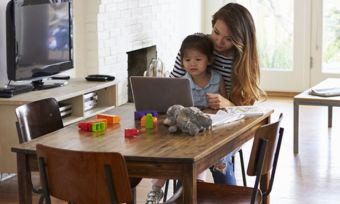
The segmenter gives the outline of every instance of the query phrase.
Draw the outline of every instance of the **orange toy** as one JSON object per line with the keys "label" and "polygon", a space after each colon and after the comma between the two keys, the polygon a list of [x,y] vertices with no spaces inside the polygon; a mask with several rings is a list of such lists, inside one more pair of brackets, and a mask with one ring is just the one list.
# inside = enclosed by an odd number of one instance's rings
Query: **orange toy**
{"label": "orange toy", "polygon": [[120,116],[116,115],[102,114],[97,114],[96,117],[98,119],[106,119],[108,124],[115,124],[120,123]]}

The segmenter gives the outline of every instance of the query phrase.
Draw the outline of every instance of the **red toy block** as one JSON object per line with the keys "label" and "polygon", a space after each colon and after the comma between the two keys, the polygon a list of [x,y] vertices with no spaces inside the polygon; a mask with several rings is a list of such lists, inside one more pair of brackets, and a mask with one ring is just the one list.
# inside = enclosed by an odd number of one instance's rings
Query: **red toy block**
{"label": "red toy block", "polygon": [[78,127],[83,130],[85,131],[92,132],[101,132],[105,131],[107,126],[107,122],[106,119],[95,119],[97,120],[86,121],[78,123]]}
{"label": "red toy block", "polygon": [[139,134],[139,130],[135,128],[126,128],[125,131],[125,137],[133,137],[138,135]]}

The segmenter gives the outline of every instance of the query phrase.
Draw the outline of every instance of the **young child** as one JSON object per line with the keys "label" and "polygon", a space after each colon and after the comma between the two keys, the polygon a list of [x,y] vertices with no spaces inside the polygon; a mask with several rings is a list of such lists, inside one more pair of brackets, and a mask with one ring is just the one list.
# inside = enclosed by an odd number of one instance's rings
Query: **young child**
{"label": "young child", "polygon": [[212,42],[208,36],[200,33],[196,33],[198,34],[190,35],[185,38],[183,42],[180,50],[181,62],[184,69],[185,69],[186,73],[183,77],[188,78],[190,81],[194,102],[194,106],[204,108],[208,107],[207,96],[208,93],[218,93],[225,97],[226,93],[224,83],[220,74],[208,67],[213,61],[213,51],[214,47]]}
{"label": "young child", "polygon": [[[200,33],[195,34],[187,36],[183,41],[180,49],[181,63],[187,73],[182,77],[188,78],[190,82],[194,102],[194,106],[202,108],[208,108],[207,93],[218,93],[225,97],[226,93],[224,83],[221,75],[215,71],[209,68],[209,66],[213,61],[213,44],[209,37]],[[161,189],[167,180],[161,179],[152,179],[152,190],[148,194],[146,203],[151,204],[158,203],[163,196],[163,192]],[[197,180],[204,182],[206,177],[206,170],[198,175]],[[215,165],[215,168],[218,168],[222,165]]]}

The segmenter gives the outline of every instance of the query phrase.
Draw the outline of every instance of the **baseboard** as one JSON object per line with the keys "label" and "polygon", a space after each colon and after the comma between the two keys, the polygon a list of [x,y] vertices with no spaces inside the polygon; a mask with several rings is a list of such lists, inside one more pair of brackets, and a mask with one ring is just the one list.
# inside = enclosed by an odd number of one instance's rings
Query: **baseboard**
{"label": "baseboard", "polygon": [[293,97],[299,94],[299,92],[286,92],[270,91],[266,91],[267,95],[270,97]]}

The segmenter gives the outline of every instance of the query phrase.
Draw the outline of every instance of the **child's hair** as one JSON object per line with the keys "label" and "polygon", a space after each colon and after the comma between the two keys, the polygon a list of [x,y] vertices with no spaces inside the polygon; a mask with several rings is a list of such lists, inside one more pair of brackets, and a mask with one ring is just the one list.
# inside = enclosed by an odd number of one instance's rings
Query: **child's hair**
{"label": "child's hair", "polygon": [[249,11],[241,5],[236,3],[228,3],[220,9],[213,15],[212,24],[214,26],[217,20],[222,20],[228,27],[231,33],[232,41],[234,48],[233,79],[232,77],[232,88],[229,99],[236,105],[249,105],[260,99],[265,98],[265,93],[259,86],[260,72],[256,42],[256,32],[253,19]]}
{"label": "child's hair", "polygon": [[203,54],[206,55],[210,63],[211,61],[212,63],[213,56],[213,52],[214,48],[213,43],[208,36],[201,33],[195,33],[195,34],[187,36],[183,41],[180,49],[181,63],[183,60],[183,56],[184,58],[185,52],[189,49],[193,49],[197,50]]}

